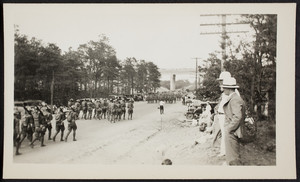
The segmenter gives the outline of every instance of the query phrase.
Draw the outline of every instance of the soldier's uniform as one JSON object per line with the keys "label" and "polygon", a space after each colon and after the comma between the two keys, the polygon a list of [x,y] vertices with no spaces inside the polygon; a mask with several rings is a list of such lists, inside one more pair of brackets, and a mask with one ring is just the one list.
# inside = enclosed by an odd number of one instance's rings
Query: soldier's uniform
{"label": "soldier's uniform", "polygon": [[89,102],[88,100],[87,106],[88,114],[88,118],[91,119],[92,119],[92,113],[94,105],[91,100]]}
{"label": "soldier's uniform", "polygon": [[128,110],[128,119],[129,121],[129,117],[132,121],[133,108],[134,108],[133,103],[133,101],[130,101],[127,106]]}
{"label": "soldier's uniform", "polygon": [[21,121],[20,119],[21,125],[22,134],[23,133],[25,134],[23,135],[22,136],[20,143],[22,143],[22,142],[25,138],[27,135],[27,139],[31,142],[32,142],[34,130],[34,122],[33,117],[29,111],[24,107],[25,112],[23,116],[21,114]]}
{"label": "soldier's uniform", "polygon": [[34,145],[34,143],[36,140],[40,140],[41,142],[41,147],[45,146],[44,143],[44,137],[46,130],[46,124],[45,119],[41,112],[38,109],[36,105],[31,113],[32,113],[33,118],[34,122],[34,128],[33,140],[30,144],[30,145],[33,149]]}
{"label": "soldier's uniform", "polygon": [[111,100],[111,102],[109,104],[109,118],[110,122],[115,122],[115,118],[116,110],[115,104],[113,100]]}
{"label": "soldier's uniform", "polygon": [[108,104],[107,113],[107,117],[108,121],[111,121],[111,116],[113,103],[112,102],[114,101],[110,100],[110,102]]}
{"label": "soldier's uniform", "polygon": [[120,115],[123,115],[123,120],[125,120],[126,108],[126,104],[124,100],[121,102],[121,110],[122,114]]}
{"label": "soldier's uniform", "polygon": [[87,111],[87,101],[85,100],[83,100],[81,104],[83,113],[82,118],[83,120],[83,118],[86,119]]}
{"label": "soldier's uniform", "polygon": [[53,138],[54,143],[55,141],[55,139],[58,133],[61,131],[61,137],[60,141],[64,141],[63,138],[65,128],[63,120],[64,121],[66,119],[65,115],[62,111],[62,108],[59,108],[58,113],[57,112],[55,116],[56,126],[56,132]]}
{"label": "soldier's uniform", "polygon": [[116,118],[119,122],[121,118],[122,110],[121,106],[120,101],[116,101],[115,105],[116,111]]}
{"label": "soldier's uniform", "polygon": [[103,104],[101,118],[103,114],[104,115],[104,119],[106,119],[106,116],[108,108],[108,103],[106,99],[104,99],[104,103]]}
{"label": "soldier's uniform", "polygon": [[98,100],[97,99],[95,106],[96,118],[100,120],[101,118],[102,120],[102,103]]}
{"label": "soldier's uniform", "polygon": [[[75,109],[77,114],[77,116],[79,116],[80,110],[81,109],[80,100],[76,100],[75,104],[73,105],[75,105]],[[78,119],[78,118],[77,117],[77,119]]]}
{"label": "soldier's uniform", "polygon": [[75,123],[77,116],[75,115],[77,115],[75,111],[75,107],[71,107],[71,109],[68,114],[67,118],[68,124],[68,132],[65,138],[65,142],[67,142],[67,139],[70,133],[73,131],[73,141],[76,141],[76,132],[77,128],[76,121]]}
{"label": "soldier's uniform", "polygon": [[[33,118],[31,114],[29,114],[29,112],[25,107],[25,113],[22,115],[17,115],[16,119],[20,120],[18,121],[15,120],[15,127],[16,131],[15,134],[17,134],[16,137],[16,155],[19,155],[19,149],[21,145],[21,144],[26,137],[27,136],[31,143],[32,139],[33,129],[34,128],[33,123]],[[19,118],[20,117],[22,118]]]}
{"label": "soldier's uniform", "polygon": [[52,126],[51,122],[53,118],[51,112],[51,110],[47,107],[48,106],[44,104],[44,105],[41,109],[43,115],[46,123],[46,127],[48,131],[48,140],[51,140],[51,136]]}

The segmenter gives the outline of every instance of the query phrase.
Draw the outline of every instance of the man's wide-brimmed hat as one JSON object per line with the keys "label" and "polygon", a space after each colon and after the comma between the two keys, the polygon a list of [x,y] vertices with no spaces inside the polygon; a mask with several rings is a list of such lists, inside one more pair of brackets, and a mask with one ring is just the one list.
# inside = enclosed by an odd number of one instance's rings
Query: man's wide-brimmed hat
{"label": "man's wide-brimmed hat", "polygon": [[231,76],[230,72],[226,71],[225,71],[221,72],[222,73],[218,76],[220,77],[216,79],[219,81],[224,80],[224,79],[232,77]]}
{"label": "man's wide-brimmed hat", "polygon": [[238,88],[240,87],[236,85],[236,79],[232,77],[228,78],[226,78],[223,80],[223,84],[220,86],[223,88]]}

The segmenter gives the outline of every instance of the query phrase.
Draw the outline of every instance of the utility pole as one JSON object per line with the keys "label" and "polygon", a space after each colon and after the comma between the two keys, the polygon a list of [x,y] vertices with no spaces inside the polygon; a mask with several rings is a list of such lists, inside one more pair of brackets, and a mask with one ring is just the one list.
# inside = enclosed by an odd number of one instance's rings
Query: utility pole
{"label": "utility pole", "polygon": [[234,15],[235,14],[208,14],[206,15],[199,15],[202,16],[221,16],[222,23],[214,23],[210,24],[208,23],[204,24],[200,24],[200,26],[222,26],[222,31],[220,32],[201,32],[200,35],[218,34],[221,34],[222,40],[222,47],[221,45],[222,51],[221,69],[221,71],[225,71],[224,68],[224,63],[226,60],[226,44],[227,34],[230,33],[246,33],[249,31],[227,31],[226,28],[227,25],[234,25],[243,24],[247,24],[249,23],[238,22],[230,23],[226,23],[226,17]]}
{"label": "utility pole", "polygon": [[198,68],[198,59],[202,59],[198,57],[194,57],[196,58],[191,58],[196,60],[196,64],[195,77],[195,92],[197,89],[197,84],[198,80],[197,82]]}

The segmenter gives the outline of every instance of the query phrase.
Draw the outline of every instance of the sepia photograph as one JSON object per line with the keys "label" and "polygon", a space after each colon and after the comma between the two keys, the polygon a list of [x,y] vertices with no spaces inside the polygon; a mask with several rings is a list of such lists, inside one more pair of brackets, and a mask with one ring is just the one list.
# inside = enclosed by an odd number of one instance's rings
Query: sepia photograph
{"label": "sepia photograph", "polygon": [[3,178],[10,179],[197,179],[296,179],[295,128],[295,36],[296,4],[211,4],[31,4],[5,3],[3,7],[4,11],[4,63],[5,67],[4,92],[4,147]]}

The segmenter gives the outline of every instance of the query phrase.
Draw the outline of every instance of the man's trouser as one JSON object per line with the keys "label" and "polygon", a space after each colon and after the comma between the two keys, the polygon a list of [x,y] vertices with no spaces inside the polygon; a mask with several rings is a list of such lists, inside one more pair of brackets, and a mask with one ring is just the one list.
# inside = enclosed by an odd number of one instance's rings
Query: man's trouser
{"label": "man's trouser", "polygon": [[238,140],[240,139],[233,134],[229,133],[228,129],[225,126],[225,147],[226,157],[226,161],[228,165],[241,165],[240,156],[240,145]]}
{"label": "man's trouser", "polygon": [[225,114],[218,114],[218,119],[221,131],[221,135],[222,135],[221,139],[220,150],[220,155],[224,155],[226,154],[225,151],[225,130],[224,126],[225,122]]}

